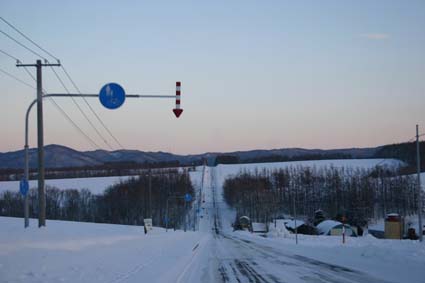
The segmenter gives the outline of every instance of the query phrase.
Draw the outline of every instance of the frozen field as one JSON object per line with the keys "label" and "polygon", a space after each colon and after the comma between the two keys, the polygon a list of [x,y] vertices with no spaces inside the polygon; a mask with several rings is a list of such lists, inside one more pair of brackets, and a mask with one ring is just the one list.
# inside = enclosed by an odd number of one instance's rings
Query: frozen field
{"label": "frozen field", "polygon": [[[61,189],[87,189],[94,194],[100,194],[104,192],[106,188],[112,185],[128,179],[134,176],[112,176],[110,177],[103,177],[81,178],[57,179],[49,179],[45,181],[46,185],[55,187]],[[19,191],[19,181],[0,181],[0,193],[7,191]],[[37,180],[30,180],[30,188],[37,188]]]}

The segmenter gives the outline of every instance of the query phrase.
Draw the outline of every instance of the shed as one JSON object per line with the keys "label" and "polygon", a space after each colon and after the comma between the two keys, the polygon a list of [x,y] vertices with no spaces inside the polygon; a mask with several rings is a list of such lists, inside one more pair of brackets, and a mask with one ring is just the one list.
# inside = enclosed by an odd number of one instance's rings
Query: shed
{"label": "shed", "polygon": [[398,213],[391,213],[386,215],[387,216],[385,220],[385,238],[388,239],[402,239],[403,235],[403,220]]}
{"label": "shed", "polygon": [[351,226],[347,224],[343,224],[340,222],[332,220],[327,220],[323,221],[317,225],[317,228],[319,235],[327,235],[338,236],[342,235],[343,229],[343,225],[345,228],[345,234],[348,236],[352,236],[356,237],[357,236],[354,230]]}
{"label": "shed", "polygon": [[251,228],[253,233],[267,233],[268,231],[267,225],[264,223],[252,222],[251,224]]}
{"label": "shed", "polygon": [[[285,226],[289,232],[295,233],[295,228],[297,228],[297,233],[301,234],[310,235],[316,235],[317,233],[315,227],[310,225],[306,223],[302,220],[298,220],[298,218],[295,222],[295,220],[286,220],[285,222]],[[296,221],[296,226],[295,224]]]}

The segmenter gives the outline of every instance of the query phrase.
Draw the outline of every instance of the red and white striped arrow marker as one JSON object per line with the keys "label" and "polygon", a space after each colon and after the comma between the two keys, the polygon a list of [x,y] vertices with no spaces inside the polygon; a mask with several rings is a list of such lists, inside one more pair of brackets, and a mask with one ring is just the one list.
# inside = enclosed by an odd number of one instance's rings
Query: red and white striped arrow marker
{"label": "red and white striped arrow marker", "polygon": [[173,111],[176,117],[179,118],[183,111],[184,110],[180,108],[181,96],[181,82],[176,82],[176,107]]}

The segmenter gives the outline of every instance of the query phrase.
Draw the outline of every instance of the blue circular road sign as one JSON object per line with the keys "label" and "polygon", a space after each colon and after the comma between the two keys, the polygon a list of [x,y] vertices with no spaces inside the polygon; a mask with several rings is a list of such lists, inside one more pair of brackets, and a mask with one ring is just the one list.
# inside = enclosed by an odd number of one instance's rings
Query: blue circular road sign
{"label": "blue circular road sign", "polygon": [[23,196],[27,196],[25,195],[27,194],[29,189],[29,185],[28,180],[24,179],[23,178],[20,182],[20,191]]}
{"label": "blue circular road sign", "polygon": [[104,85],[100,91],[99,96],[100,101],[104,107],[105,107],[109,109],[116,109],[118,108],[124,103],[125,99],[125,92],[124,90],[119,84],[115,83],[109,83],[105,85]]}
{"label": "blue circular road sign", "polygon": [[188,193],[186,194],[185,194],[184,198],[186,202],[190,202],[192,200],[192,196]]}

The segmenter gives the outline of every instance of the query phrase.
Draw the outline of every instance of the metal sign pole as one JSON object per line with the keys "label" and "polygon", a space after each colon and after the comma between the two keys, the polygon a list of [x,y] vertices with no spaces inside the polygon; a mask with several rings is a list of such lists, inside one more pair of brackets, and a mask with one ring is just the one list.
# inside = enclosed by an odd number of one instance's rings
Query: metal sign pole
{"label": "metal sign pole", "polygon": [[[24,146],[25,158],[24,179],[28,182],[29,174],[28,138],[28,123],[30,110],[31,110],[35,103],[37,103],[38,141],[38,187],[39,209],[39,227],[46,226],[46,206],[44,180],[44,147],[43,124],[43,111],[42,102],[44,98],[49,97],[99,97],[103,105],[102,92],[106,87],[106,96],[114,99],[107,101],[106,107],[112,109],[116,109],[124,102],[125,98],[171,98],[176,99],[176,108],[172,111],[178,119],[184,110],[180,108],[180,82],[176,82],[176,95],[151,95],[127,94],[118,92],[121,96],[122,100],[119,105],[114,105],[111,101],[115,102],[114,92],[107,93],[112,86],[120,86],[116,84],[108,84],[103,87],[100,94],[53,94],[47,94],[43,95],[42,90],[42,66],[61,66],[59,62],[56,64],[41,63],[41,60],[37,60],[36,64],[23,64],[17,63],[17,67],[37,67],[37,98],[29,106],[26,113],[25,130],[25,148]],[[29,209],[28,196],[26,193],[24,203],[24,223],[25,228],[29,226]]]}

